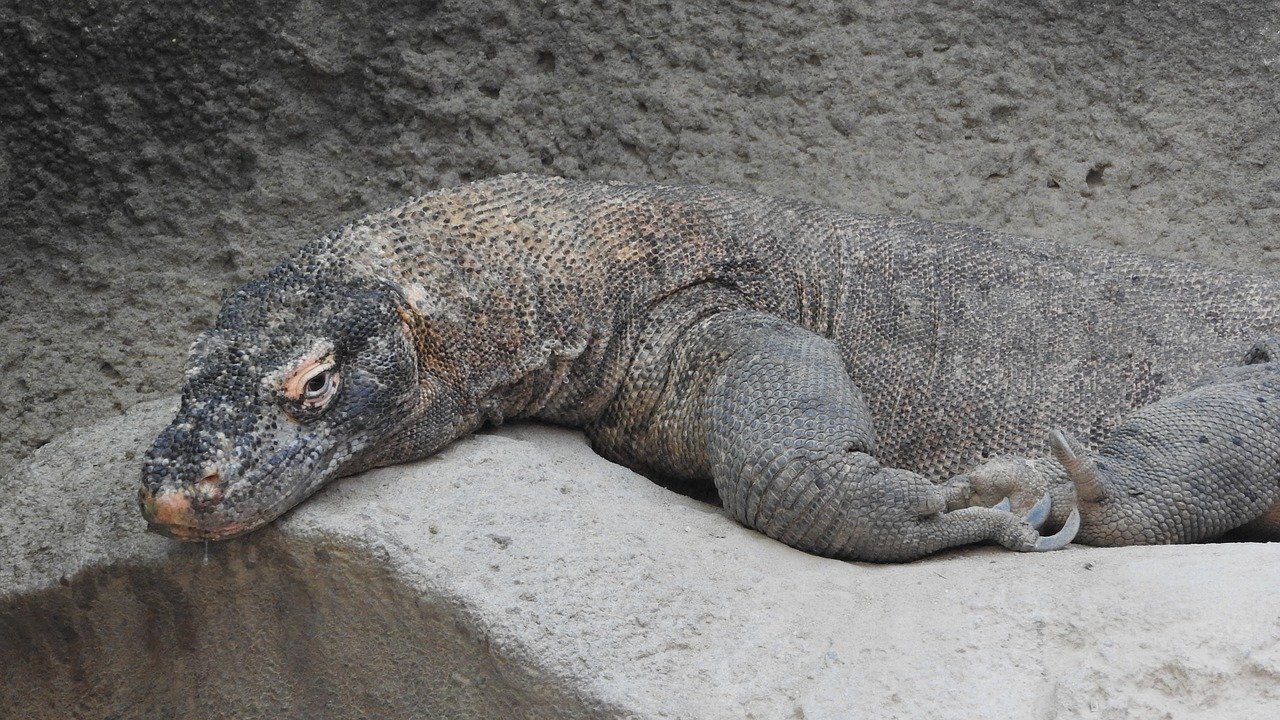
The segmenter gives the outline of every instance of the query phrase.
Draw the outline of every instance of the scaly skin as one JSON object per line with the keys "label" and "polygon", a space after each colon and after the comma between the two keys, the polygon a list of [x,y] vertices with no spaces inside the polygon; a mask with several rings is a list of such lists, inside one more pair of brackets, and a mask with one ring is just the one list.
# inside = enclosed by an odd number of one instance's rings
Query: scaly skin
{"label": "scaly skin", "polygon": [[[247,285],[227,301],[214,328],[195,341],[179,416],[148,453],[139,501],[152,528],[183,539],[222,539],[260,527],[336,477],[429,455],[484,424],[523,416],[584,428],[601,454],[638,469],[713,483],[729,513],[741,522],[808,552],[850,559],[907,560],[956,545],[989,540],[1017,550],[1059,548],[1071,533],[1044,539],[1028,521],[1002,509],[968,507],[1003,489],[1025,507],[1038,489],[1052,491],[1058,525],[1084,493],[1115,482],[1183,483],[1186,471],[1158,457],[1101,478],[1049,458],[1007,460],[1041,453],[1047,432],[1060,429],[1084,442],[1077,450],[1125,454],[1123,431],[1102,445],[1119,422],[1152,423],[1138,408],[1179,396],[1198,375],[1235,362],[1252,341],[1277,332],[1277,282],[1171,261],[1068,247],[966,227],[840,212],[803,203],[707,188],[601,184],[520,175],[444,190],[366,217],[302,249],[261,281]],[[1262,523],[1280,498],[1275,482],[1247,485],[1236,471],[1197,477],[1177,502],[1134,511],[1213,519],[1196,525],[1211,528]],[[1137,520],[1086,514],[1083,537],[1138,539]],[[1253,422],[1237,402],[1218,410],[1188,401],[1189,424]],[[1143,529],[1141,540],[1170,542],[1196,538]]]}

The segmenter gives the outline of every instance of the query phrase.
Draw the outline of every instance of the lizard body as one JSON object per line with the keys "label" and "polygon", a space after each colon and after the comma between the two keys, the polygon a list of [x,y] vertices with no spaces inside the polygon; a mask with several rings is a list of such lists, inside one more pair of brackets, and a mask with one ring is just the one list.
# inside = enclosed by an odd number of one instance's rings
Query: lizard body
{"label": "lizard body", "polygon": [[[968,507],[996,492],[1013,495],[1023,509],[1045,490],[1053,495],[1055,525],[1079,502],[1085,529],[1115,525],[1079,487],[1095,487],[1076,461],[1101,448],[1130,417],[1151,424],[1139,408],[1176,401],[1203,374],[1238,363],[1252,342],[1277,333],[1277,281],[1182,262],[1067,246],[961,226],[843,212],[801,202],[710,188],[596,183],[517,175],[436,192],[358,220],[298,251],[262,280],[243,287],[227,301],[214,328],[195,341],[180,413],[147,455],[141,503],[152,525],[183,539],[222,538],[260,527],[334,478],[427,455],[485,424],[522,416],[584,428],[601,454],[640,470],[714,483],[727,510],[738,520],[802,549],[843,558],[906,560],[953,545],[989,540],[1017,549],[1056,547],[1022,519],[1001,509]],[[1229,476],[1202,484],[1206,504],[1225,484],[1257,486],[1251,506],[1229,509],[1211,528],[1254,522],[1280,500],[1277,478]],[[1064,431],[1053,458],[1035,458],[1010,471],[1009,457],[1036,456],[1051,430]],[[1164,542],[1200,539],[1158,532],[1144,541]],[[1270,433],[1254,433],[1250,448],[1270,448]],[[1175,408],[1199,423],[1204,404]],[[1131,536],[1104,530],[1096,544]]]}

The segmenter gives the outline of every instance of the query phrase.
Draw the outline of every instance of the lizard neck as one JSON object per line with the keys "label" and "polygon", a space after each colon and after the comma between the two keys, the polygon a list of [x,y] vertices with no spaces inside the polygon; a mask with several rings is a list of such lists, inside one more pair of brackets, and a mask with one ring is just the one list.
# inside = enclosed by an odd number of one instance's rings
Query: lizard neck
{"label": "lizard neck", "polygon": [[471,304],[453,303],[451,307],[466,309],[460,314],[422,311],[421,286],[411,285],[402,288],[407,307],[402,316],[417,349],[421,377],[444,382],[456,393],[468,413],[474,412],[481,424],[499,424],[509,419],[533,417],[574,425],[574,414],[584,412],[584,397],[600,392],[599,371],[601,360],[596,339],[602,335],[577,313],[556,314],[553,322],[539,322],[537,310],[547,307],[540,299],[527,299],[522,306],[511,306],[495,300]]}
{"label": "lizard neck", "polygon": [[566,348],[541,358],[536,363],[525,363],[525,371],[508,384],[493,388],[480,400],[481,413],[487,423],[498,424],[507,419],[533,418],[569,426],[580,426],[590,421],[604,404],[603,398],[609,393],[608,383],[601,382],[609,376],[604,370],[603,344],[593,336],[582,347]]}
{"label": "lizard neck", "polygon": [[[568,425],[580,425],[594,416],[595,408],[604,406],[598,397],[609,390],[607,367],[611,321],[607,312],[587,313],[579,292],[565,292],[560,282],[549,287],[529,272],[519,282],[495,283],[493,274],[457,272],[457,264],[425,263],[416,273],[380,273],[404,298],[402,317],[416,346],[421,377],[446,383],[459,397],[466,412],[474,412],[480,424],[499,424],[509,419],[532,417]],[[524,259],[517,256],[507,260],[514,265]]]}

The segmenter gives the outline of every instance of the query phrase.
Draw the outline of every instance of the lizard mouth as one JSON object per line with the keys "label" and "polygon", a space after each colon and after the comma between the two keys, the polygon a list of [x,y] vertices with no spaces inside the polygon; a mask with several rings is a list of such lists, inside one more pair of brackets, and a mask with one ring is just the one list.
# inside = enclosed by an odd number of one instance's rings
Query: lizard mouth
{"label": "lizard mouth", "polygon": [[166,491],[154,495],[144,488],[138,493],[143,515],[148,523],[148,531],[168,537],[186,541],[217,540],[229,538],[247,531],[251,526],[241,522],[226,522],[213,524],[201,523],[193,509],[191,495],[181,490]]}
{"label": "lizard mouth", "polygon": [[[193,486],[162,489],[154,493],[145,486],[139,491],[139,503],[150,532],[187,542],[224,540],[248,533],[268,524],[298,504],[323,484],[326,473],[299,473],[295,463],[301,456],[300,452],[308,443],[301,437],[275,455],[244,484],[257,489],[257,501],[203,486],[203,480]],[[227,519],[230,514],[237,519]]]}
{"label": "lizard mouth", "polygon": [[168,537],[184,541],[223,540],[231,538],[249,531],[253,527],[240,523],[228,523],[215,526],[200,527],[177,524],[167,524],[149,523],[148,531]]}

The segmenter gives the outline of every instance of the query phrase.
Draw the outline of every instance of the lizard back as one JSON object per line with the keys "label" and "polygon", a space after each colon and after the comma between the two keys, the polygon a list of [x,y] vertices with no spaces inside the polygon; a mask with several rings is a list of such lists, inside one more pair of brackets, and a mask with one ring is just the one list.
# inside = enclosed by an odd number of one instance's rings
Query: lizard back
{"label": "lizard back", "polygon": [[866,395],[878,425],[881,462],[937,477],[962,472],[992,454],[1041,455],[1047,431],[1061,427],[1092,444],[1100,441],[1123,414],[1178,391],[1210,369],[1239,362],[1251,342],[1277,331],[1277,281],[1179,261],[1058,244],[957,225],[844,212],[798,201],[705,187],[612,184],[518,175],[432,193],[402,207],[365,217],[335,236],[346,254],[362,254],[420,301],[423,314],[455,313],[488,343],[469,357],[486,389],[512,386],[539,367],[556,366],[563,385],[551,387],[545,378],[504,410],[579,425],[598,412],[633,352],[627,334],[657,302],[690,287],[712,282],[736,289],[752,305],[836,340],[853,379]]}

